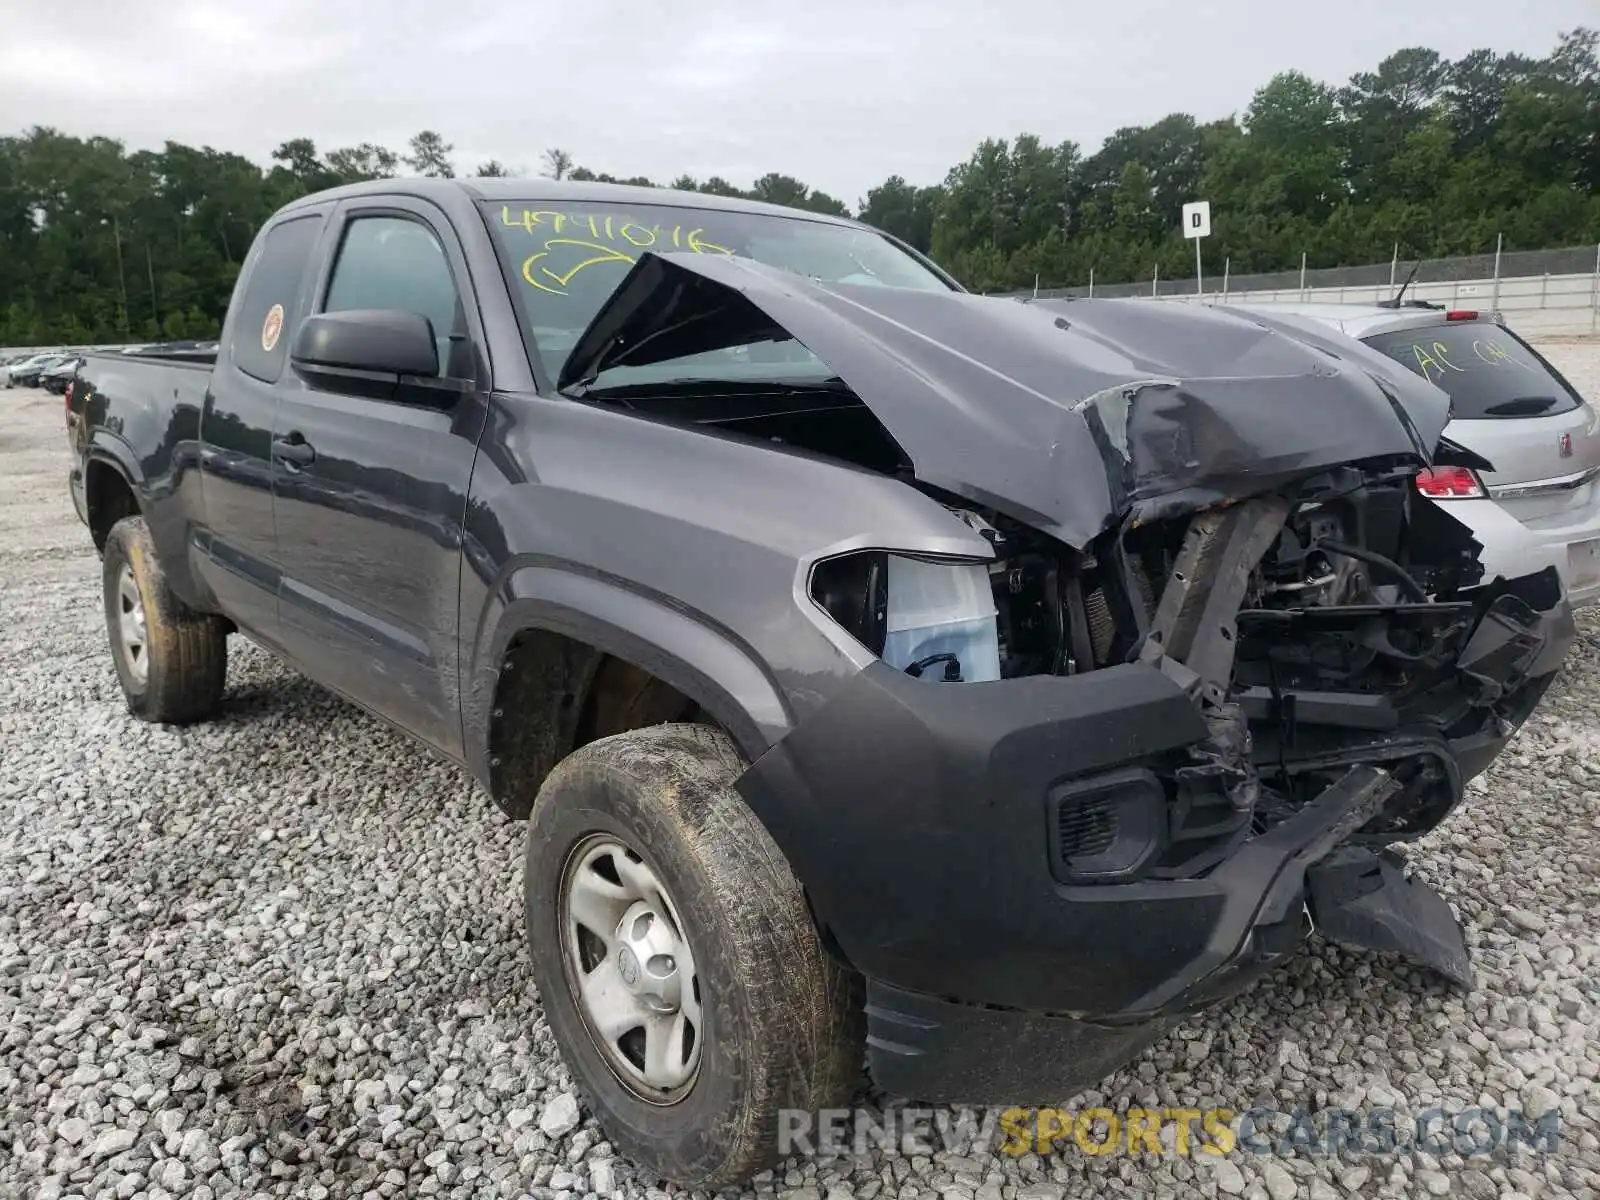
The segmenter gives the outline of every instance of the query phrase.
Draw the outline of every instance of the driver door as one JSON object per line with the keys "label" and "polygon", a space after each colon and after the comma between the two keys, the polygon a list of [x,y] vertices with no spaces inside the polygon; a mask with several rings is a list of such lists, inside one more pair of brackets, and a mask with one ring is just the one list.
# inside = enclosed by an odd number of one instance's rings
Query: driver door
{"label": "driver door", "polygon": [[345,203],[335,215],[337,248],[318,283],[311,312],[398,308],[424,315],[432,324],[441,376],[471,383],[433,403],[414,403],[315,387],[287,372],[272,441],[277,544],[280,552],[279,618],[282,641],[303,671],[459,759],[461,744],[457,635],[462,524],[477,442],[484,424],[487,358],[462,250],[443,214],[421,201],[374,197]]}

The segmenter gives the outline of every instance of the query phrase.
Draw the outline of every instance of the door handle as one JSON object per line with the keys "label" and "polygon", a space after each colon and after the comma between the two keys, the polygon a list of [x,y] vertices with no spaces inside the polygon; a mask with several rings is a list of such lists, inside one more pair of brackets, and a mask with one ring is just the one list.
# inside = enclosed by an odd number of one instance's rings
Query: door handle
{"label": "door handle", "polygon": [[312,446],[304,440],[304,436],[296,432],[285,437],[273,439],[272,450],[273,457],[299,467],[309,466],[315,460],[315,452]]}

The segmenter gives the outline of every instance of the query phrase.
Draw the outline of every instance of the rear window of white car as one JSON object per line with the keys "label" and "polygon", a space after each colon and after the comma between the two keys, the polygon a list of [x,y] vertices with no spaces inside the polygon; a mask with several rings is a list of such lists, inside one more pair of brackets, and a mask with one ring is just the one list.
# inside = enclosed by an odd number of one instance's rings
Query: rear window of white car
{"label": "rear window of white car", "polygon": [[1555,415],[1573,410],[1580,404],[1580,397],[1561,375],[1533,349],[1503,326],[1490,322],[1468,321],[1382,333],[1366,338],[1365,342],[1450,394],[1454,419],[1526,418]]}

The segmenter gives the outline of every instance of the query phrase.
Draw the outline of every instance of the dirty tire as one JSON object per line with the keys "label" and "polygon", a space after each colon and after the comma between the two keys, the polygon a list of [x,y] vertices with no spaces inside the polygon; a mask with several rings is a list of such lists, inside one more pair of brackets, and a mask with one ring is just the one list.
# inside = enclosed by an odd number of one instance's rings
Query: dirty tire
{"label": "dirty tire", "polygon": [[[226,626],[219,617],[193,612],[168,586],[143,517],[128,517],[117,522],[108,534],[103,553],[104,600],[108,634],[117,675],[131,712],[147,722],[180,723],[202,719],[214,711],[224,691],[226,671]],[[137,586],[145,614],[147,674],[142,681],[134,671],[118,632],[120,602],[118,580],[126,563]]]}
{"label": "dirty tire", "polygon": [[[847,1104],[862,1075],[864,1032],[860,980],[823,949],[798,882],[775,843],[731,786],[745,766],[727,735],[703,724],[663,724],[594,741],[560,762],[543,783],[528,821],[524,890],[527,933],[545,1012],[569,1067],[608,1136],[623,1152],[665,1178],[696,1188],[739,1182],[777,1162],[780,1109],[814,1110]],[[589,1034],[564,966],[560,885],[569,852],[594,833],[611,835],[646,859],[676,903],[701,981],[704,1030],[698,1074],[684,1096],[667,1106],[642,1099],[621,1083]]]}

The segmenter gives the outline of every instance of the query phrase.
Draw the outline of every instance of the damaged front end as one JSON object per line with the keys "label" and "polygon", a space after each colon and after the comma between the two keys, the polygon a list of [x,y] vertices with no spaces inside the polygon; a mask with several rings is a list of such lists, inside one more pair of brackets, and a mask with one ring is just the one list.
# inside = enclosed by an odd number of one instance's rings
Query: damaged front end
{"label": "damaged front end", "polygon": [[[1107,532],[1083,551],[1017,552],[997,530],[993,582],[1003,677],[996,682],[931,685],[881,661],[754,765],[740,786],[801,872],[817,912],[846,957],[868,975],[872,1065],[879,1083],[893,1092],[946,1101],[1042,1103],[1092,1083],[1182,1016],[1230,996],[1297,947],[1311,929],[1345,945],[1396,953],[1470,987],[1468,948],[1446,902],[1407,873],[1391,846],[1434,829],[1535,707],[1570,645],[1574,629],[1555,574],[1480,583],[1471,536],[1414,492],[1414,466],[1376,462],[1317,474],[1291,488]],[[817,602],[844,622],[874,606],[840,603],[837,570],[817,573]]]}
{"label": "damaged front end", "polygon": [[[804,585],[818,613],[871,655],[867,667],[751,766],[738,786],[794,867],[834,948],[868,978],[869,1059],[881,1087],[925,1099],[1020,1103],[1059,1099],[1102,1077],[1181,1016],[1231,995],[1317,930],[1337,942],[1404,954],[1463,984],[1471,980],[1464,940],[1444,900],[1407,876],[1390,846],[1434,829],[1535,707],[1575,635],[1556,573],[1484,582],[1472,535],[1414,487],[1437,453],[1449,406],[1442,394],[1353,342],[1182,305],[1092,304],[1055,309],[973,297],[819,285],[733,260],[691,263],[645,256],[574,353],[564,385],[587,389],[611,362],[631,365],[792,338],[833,371],[826,389],[718,388],[717,412],[744,398],[740,420],[778,418],[789,447],[851,460],[852,447],[873,446],[870,465],[935,498],[990,546],[991,559],[951,561],[890,547],[849,550],[816,561]],[[697,420],[682,394],[662,395],[677,419]]]}

